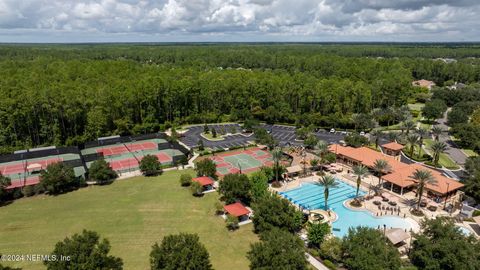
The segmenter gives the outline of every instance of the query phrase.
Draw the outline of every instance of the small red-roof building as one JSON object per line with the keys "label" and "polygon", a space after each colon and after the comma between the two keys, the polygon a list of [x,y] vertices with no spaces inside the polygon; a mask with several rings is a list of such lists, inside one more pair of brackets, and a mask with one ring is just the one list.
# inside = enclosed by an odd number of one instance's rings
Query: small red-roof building
{"label": "small red-roof building", "polygon": [[206,176],[200,176],[202,177],[197,177],[192,179],[193,182],[197,182],[204,188],[204,192],[205,191],[213,189],[213,186],[214,182],[213,178]]}
{"label": "small red-roof building", "polygon": [[399,159],[400,157],[401,151],[403,150],[404,146],[396,142],[392,142],[382,145],[382,147],[384,150],[385,154],[395,157]]}
{"label": "small red-roof building", "polygon": [[237,217],[240,220],[238,221],[243,221],[248,219],[250,214],[251,213],[249,209],[247,209],[244,205],[239,202],[237,202],[232,204],[226,205],[224,207],[225,211],[230,215]]}

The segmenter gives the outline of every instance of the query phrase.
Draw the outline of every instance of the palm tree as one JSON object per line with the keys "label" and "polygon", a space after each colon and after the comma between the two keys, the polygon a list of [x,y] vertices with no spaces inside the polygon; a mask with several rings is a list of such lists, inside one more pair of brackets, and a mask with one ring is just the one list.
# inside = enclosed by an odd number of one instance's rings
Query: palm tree
{"label": "palm tree", "polygon": [[431,149],[433,153],[433,161],[435,166],[438,166],[438,162],[440,157],[440,154],[444,153],[447,149],[447,145],[444,142],[434,141],[431,146]]}
{"label": "palm tree", "polygon": [[391,170],[391,167],[387,160],[382,159],[378,159],[374,161],[373,168],[378,175],[378,179],[379,179],[378,183],[380,186],[382,178],[383,175]]}
{"label": "palm tree", "polygon": [[413,174],[412,178],[413,177],[417,182],[417,197],[418,195],[417,210],[420,206],[420,205],[422,197],[426,184],[436,184],[437,182],[433,176],[432,176],[431,172],[427,170],[417,169]]}
{"label": "palm tree", "polygon": [[419,141],[419,136],[415,134],[412,134],[407,137],[407,142],[409,145],[409,152],[411,157],[413,157],[414,150],[415,144],[416,146],[418,139]]}
{"label": "palm tree", "polygon": [[280,147],[275,147],[273,151],[272,152],[272,158],[274,162],[275,170],[275,179],[277,183],[278,181],[278,179],[279,175],[278,175],[280,163],[283,153],[283,152]]}
{"label": "palm tree", "polygon": [[419,139],[417,143],[419,147],[418,155],[420,158],[421,152],[421,151],[423,144],[423,139],[427,136],[428,132],[427,130],[423,128],[419,128],[417,131],[417,133],[419,137]]}
{"label": "palm tree", "polygon": [[329,175],[324,175],[326,176],[321,177],[318,182],[317,184],[324,187],[324,198],[325,210],[328,211],[328,205],[329,189],[334,187],[338,185],[338,184],[333,176]]}
{"label": "palm tree", "polygon": [[387,135],[389,141],[392,142],[396,141],[398,137],[398,134],[395,132],[388,132]]}
{"label": "palm tree", "polygon": [[432,134],[433,134],[436,141],[439,141],[439,138],[443,131],[443,129],[439,126],[433,126],[431,130]]}
{"label": "palm tree", "polygon": [[362,165],[357,165],[359,166],[355,166],[351,169],[353,169],[353,173],[357,176],[356,187],[356,197],[358,197],[358,195],[361,183],[362,178],[368,175],[368,168]]}
{"label": "palm tree", "polygon": [[316,154],[322,158],[324,157],[324,155],[328,153],[328,143],[323,140],[319,140],[315,146],[315,150]]}
{"label": "palm tree", "polygon": [[375,148],[377,149],[378,147],[380,138],[383,136],[383,132],[382,131],[377,129],[378,130],[373,130],[371,133],[371,134],[374,138]]}
{"label": "palm tree", "polygon": [[402,126],[405,130],[406,131],[406,135],[409,135],[409,132],[415,128],[415,123],[412,121],[408,120],[408,121],[403,122]]}
{"label": "palm tree", "polygon": [[328,143],[323,140],[319,140],[315,146],[315,152],[320,158],[318,166],[319,165],[323,165],[324,163],[324,158],[325,156],[328,152]]}

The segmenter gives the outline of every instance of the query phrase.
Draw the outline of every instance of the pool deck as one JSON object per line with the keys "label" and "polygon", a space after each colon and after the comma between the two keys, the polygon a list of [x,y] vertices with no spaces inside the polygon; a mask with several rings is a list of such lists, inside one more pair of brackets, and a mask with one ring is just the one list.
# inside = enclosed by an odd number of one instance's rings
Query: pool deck
{"label": "pool deck", "polygon": [[[382,189],[382,195],[390,200],[397,202],[397,207],[401,211],[395,212],[391,210],[382,210],[372,202],[377,201],[382,202],[380,206],[391,207],[388,203],[382,201],[382,197],[376,196],[369,200],[364,201],[362,207],[352,207],[347,203],[343,204],[351,210],[364,211],[369,211],[374,217],[387,216],[398,216],[407,220],[412,224],[413,231],[417,232],[421,229],[419,225],[423,218],[434,218],[440,216],[449,216],[453,217],[459,214],[459,210],[449,213],[440,208],[433,212],[426,209],[423,209],[424,216],[414,216],[410,211],[415,204],[415,195],[411,192],[403,195],[403,196],[385,189]],[[270,190],[276,192],[282,192],[299,187],[304,183],[316,183],[320,177],[314,174],[306,177],[295,177],[293,181],[285,182],[280,188],[274,188],[270,187]],[[325,173],[333,176],[354,187],[356,187],[356,180],[349,173],[344,172],[333,174],[327,172]],[[361,191],[362,190],[368,193],[368,186],[378,184],[378,178],[371,175],[362,179]],[[472,222],[462,222],[455,225],[466,228],[475,233],[477,238],[480,238],[480,234],[473,229],[472,228]]]}

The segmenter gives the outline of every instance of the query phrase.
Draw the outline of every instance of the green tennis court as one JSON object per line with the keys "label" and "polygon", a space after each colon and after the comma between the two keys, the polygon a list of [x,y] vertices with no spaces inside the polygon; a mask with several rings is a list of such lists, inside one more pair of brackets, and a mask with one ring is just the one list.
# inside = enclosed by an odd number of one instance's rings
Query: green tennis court
{"label": "green tennis court", "polygon": [[232,173],[244,172],[242,173],[252,172],[256,170],[263,166],[271,166],[272,164],[271,154],[267,151],[257,148],[245,150],[239,150],[217,154],[211,158],[215,162],[217,166],[217,173],[221,176]]}
{"label": "green tennis court", "polygon": [[253,168],[260,167],[262,166],[262,162],[261,162],[250,155],[241,153],[237,155],[229,156],[224,157],[224,160],[229,163],[235,166],[236,167],[243,169],[249,169]]}

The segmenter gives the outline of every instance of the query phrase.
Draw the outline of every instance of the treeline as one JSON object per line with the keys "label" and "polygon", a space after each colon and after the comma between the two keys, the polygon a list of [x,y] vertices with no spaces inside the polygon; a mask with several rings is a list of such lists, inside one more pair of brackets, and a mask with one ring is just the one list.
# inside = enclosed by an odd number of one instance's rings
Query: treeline
{"label": "treeline", "polygon": [[[480,80],[480,44],[465,44],[194,44],[188,45],[162,44],[158,45],[150,44],[126,44],[122,45],[110,44],[84,45],[41,45],[35,46],[23,45],[9,46],[5,45],[0,47],[0,60],[22,59],[30,60],[42,57],[53,59],[69,60],[73,59],[82,60],[131,60],[137,62],[194,68],[233,68],[285,70],[291,73],[298,72],[310,72],[317,77],[338,76],[355,73],[350,76],[361,78],[363,73],[372,74],[367,65],[359,60],[376,63],[390,60],[399,61],[415,79],[427,79],[432,80],[442,85],[444,81],[475,82]],[[436,58],[455,58],[458,62],[446,63]],[[350,62],[350,58],[355,58],[355,63]]]}
{"label": "treeline", "polygon": [[[345,51],[376,47],[345,45],[207,45],[199,46],[95,45],[73,45],[27,46],[0,46],[0,138],[1,152],[8,152],[14,149],[48,144],[63,145],[79,144],[103,136],[114,134],[126,135],[153,132],[167,128],[173,124],[233,121],[253,118],[271,123],[277,122],[328,127],[353,128],[352,114],[369,113],[374,109],[399,108],[413,98],[416,91],[411,85],[412,80],[418,78],[434,78],[437,83],[448,80],[478,81],[480,74],[477,65],[459,63],[452,64],[422,59],[383,59],[360,57],[343,57]],[[473,46],[468,48],[474,56],[477,47]],[[336,54],[325,50],[339,49]]]}

